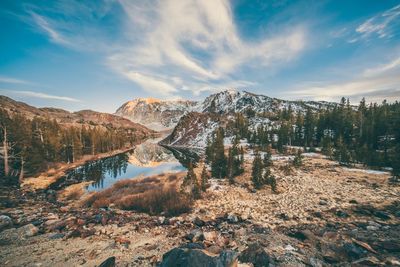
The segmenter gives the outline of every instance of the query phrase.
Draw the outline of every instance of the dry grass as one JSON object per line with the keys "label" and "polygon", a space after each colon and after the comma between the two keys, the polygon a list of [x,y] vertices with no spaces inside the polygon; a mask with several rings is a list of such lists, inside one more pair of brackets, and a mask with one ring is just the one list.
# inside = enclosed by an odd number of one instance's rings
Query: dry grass
{"label": "dry grass", "polygon": [[66,187],[66,188],[59,192],[58,197],[59,198],[63,200],[69,201],[70,200],[79,200],[85,193],[86,192],[85,187],[89,185],[91,183],[89,182],[83,182],[85,183],[74,184],[70,186]]}
{"label": "dry grass", "polygon": [[192,201],[188,198],[177,191],[177,183],[178,177],[175,175],[169,175],[162,183],[158,176],[156,177],[150,177],[134,180],[123,180],[116,183],[111,187],[101,192],[95,193],[91,195],[84,201],[84,205],[97,208],[106,207],[112,204],[119,208],[127,210],[133,210],[141,212],[145,212],[151,214],[158,214],[163,213],[172,216],[187,212],[191,209]]}
{"label": "dry grass", "polygon": [[126,196],[120,199],[115,203],[118,207],[122,209],[133,210],[141,212],[145,212],[151,214],[158,214],[163,213],[170,216],[173,216],[190,211],[191,210],[192,202],[189,198],[181,194],[177,191],[175,187],[170,187],[168,188],[161,188],[153,189],[137,195],[132,195]]}

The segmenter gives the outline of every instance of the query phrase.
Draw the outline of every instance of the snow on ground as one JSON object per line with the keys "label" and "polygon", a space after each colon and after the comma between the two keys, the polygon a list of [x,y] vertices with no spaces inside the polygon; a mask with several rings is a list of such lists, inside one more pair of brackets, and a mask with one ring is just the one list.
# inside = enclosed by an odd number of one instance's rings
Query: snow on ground
{"label": "snow on ground", "polygon": [[324,155],[319,153],[312,152],[306,152],[308,153],[303,153],[301,154],[305,157],[316,158],[326,158],[328,157]]}
{"label": "snow on ground", "polygon": [[384,171],[375,170],[369,169],[362,169],[350,168],[344,167],[343,169],[347,171],[357,172],[361,172],[369,174],[383,175],[387,175],[391,173],[390,172]]}

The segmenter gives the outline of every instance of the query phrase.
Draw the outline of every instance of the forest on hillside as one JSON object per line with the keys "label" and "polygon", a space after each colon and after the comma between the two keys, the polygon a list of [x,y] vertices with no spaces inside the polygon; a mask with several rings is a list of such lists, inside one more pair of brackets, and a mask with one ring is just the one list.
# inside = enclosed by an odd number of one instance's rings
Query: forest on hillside
{"label": "forest on hillside", "polygon": [[[228,157],[223,152],[223,145],[224,133],[228,133],[229,136],[233,135],[233,140],[245,139],[252,146],[261,151],[268,151],[271,147],[281,153],[287,152],[292,146],[303,147],[303,151],[319,151],[345,165],[360,164],[367,166],[379,168],[384,167],[391,167],[394,177],[400,176],[400,103],[396,102],[391,104],[385,101],[381,104],[366,104],[364,98],[358,106],[351,106],[348,99],[343,98],[339,104],[331,108],[316,111],[308,108],[306,112],[294,112],[290,106],[277,114],[257,113],[252,110],[236,114],[234,120],[230,121],[225,129],[219,129],[213,134],[213,138],[209,140],[206,150],[207,157],[215,160],[210,166],[215,166],[214,174],[218,172],[218,176],[226,176],[228,172],[226,166],[219,166],[229,163]],[[261,125],[254,130],[250,130],[248,120],[255,116],[263,117],[277,123],[280,127],[272,127],[268,125]],[[238,141],[234,141],[233,150],[237,150]]]}
{"label": "forest on hillside", "polygon": [[134,128],[118,128],[108,124],[83,123],[75,125],[63,125],[52,119],[36,117],[31,120],[21,115],[17,114],[11,116],[6,110],[0,109],[0,176],[12,179],[14,181],[22,180],[24,177],[37,174],[47,169],[55,163],[61,162],[72,163],[86,155],[94,155],[119,149],[131,147],[135,142],[139,141]]}

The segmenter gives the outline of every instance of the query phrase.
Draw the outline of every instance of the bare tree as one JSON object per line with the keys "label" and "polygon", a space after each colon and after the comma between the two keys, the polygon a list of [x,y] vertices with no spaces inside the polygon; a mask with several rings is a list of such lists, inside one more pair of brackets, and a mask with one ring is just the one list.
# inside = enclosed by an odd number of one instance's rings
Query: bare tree
{"label": "bare tree", "polygon": [[4,172],[5,176],[8,176],[9,174],[10,169],[9,168],[9,156],[8,154],[9,150],[9,146],[7,138],[7,127],[4,125],[1,126],[3,133],[3,146],[1,152],[0,150],[0,154],[4,161]]}

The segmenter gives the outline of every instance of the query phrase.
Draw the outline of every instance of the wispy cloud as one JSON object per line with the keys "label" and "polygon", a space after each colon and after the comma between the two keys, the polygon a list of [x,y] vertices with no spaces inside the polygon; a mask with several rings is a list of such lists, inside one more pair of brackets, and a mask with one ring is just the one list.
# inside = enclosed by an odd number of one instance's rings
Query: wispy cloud
{"label": "wispy cloud", "polygon": [[[137,75],[132,77],[131,73],[146,73],[147,78],[153,77],[158,80],[159,73],[169,76],[177,77],[182,83],[176,84],[166,79],[162,81],[170,86],[163,85],[168,93],[172,93],[190,88],[194,92],[198,92],[198,88],[208,88],[233,81],[238,69],[245,66],[254,68],[261,67],[266,70],[292,60],[302,52],[306,45],[306,30],[302,27],[284,30],[273,36],[265,37],[257,41],[251,42],[243,40],[237,31],[230,4],[228,0],[204,1],[184,1],[174,0],[145,2],[141,3],[123,0],[119,0],[128,18],[126,22],[127,43],[120,48],[118,52],[109,57],[109,65],[117,72],[137,83],[146,90],[146,84],[137,80]],[[142,37],[138,41],[137,36]]]}
{"label": "wispy cloud", "polygon": [[400,58],[395,59],[372,68],[367,68],[358,75],[348,79],[344,80],[313,82],[303,84],[294,90],[286,93],[288,97],[300,98],[318,100],[338,101],[342,97],[349,97],[352,102],[357,102],[363,97],[367,97],[367,100],[373,102],[379,102],[385,99],[389,101],[400,101]]}
{"label": "wispy cloud", "polygon": [[74,98],[63,96],[52,95],[40,92],[28,91],[16,90],[0,89],[0,92],[3,92],[4,94],[16,96],[31,97],[45,99],[54,100],[58,100],[72,102],[82,102],[79,100]]}
{"label": "wispy cloud", "polygon": [[[394,7],[370,18],[356,28],[357,33],[361,34],[361,38],[367,38],[376,35],[380,38],[391,38],[399,30],[400,24],[400,4]],[[356,39],[352,39],[353,41]]]}
{"label": "wispy cloud", "polygon": [[34,85],[35,83],[28,81],[20,79],[10,77],[0,76],[0,83],[16,84],[25,85]]}
{"label": "wispy cloud", "polygon": [[101,21],[109,12],[115,1],[101,0],[94,2],[84,2],[76,0],[61,0],[50,3],[44,8],[37,7],[33,4],[28,4],[24,5],[26,10],[27,17],[21,18],[32,26],[32,27],[48,36],[49,40],[54,43],[78,50],[83,50],[96,52],[101,51],[107,51],[111,45],[108,42],[110,38],[107,31],[101,27]]}
{"label": "wispy cloud", "polygon": [[71,45],[71,43],[66,40],[62,35],[62,34],[52,27],[50,23],[44,17],[37,14],[33,12],[30,12],[32,16],[33,19],[41,29],[42,30],[48,35],[51,41],[60,44],[67,45]]}
{"label": "wispy cloud", "polygon": [[[225,85],[248,86],[252,81],[243,81],[242,68],[271,72],[293,61],[306,49],[308,37],[306,27],[301,24],[296,27],[276,27],[270,33],[248,41],[238,31],[238,26],[233,15],[231,0],[204,1],[192,0],[183,1],[177,0],[159,1],[155,0],[143,1],[119,0],[111,1],[104,0],[93,6],[86,2],[72,0],[73,4],[62,0],[44,10],[29,5],[27,11],[37,29],[46,34],[51,42],[74,49],[85,50],[96,50],[105,56],[106,65],[115,72],[140,86],[144,91],[154,95],[160,94],[166,96],[178,95],[182,91],[190,91],[194,94]],[[121,22],[117,31],[122,31],[118,39],[109,38],[110,33],[105,30],[99,22],[116,4],[119,8],[113,10],[122,10],[122,14],[117,14]]]}

